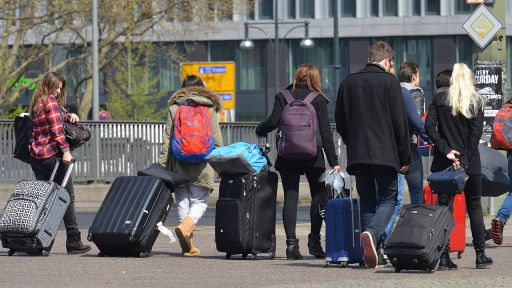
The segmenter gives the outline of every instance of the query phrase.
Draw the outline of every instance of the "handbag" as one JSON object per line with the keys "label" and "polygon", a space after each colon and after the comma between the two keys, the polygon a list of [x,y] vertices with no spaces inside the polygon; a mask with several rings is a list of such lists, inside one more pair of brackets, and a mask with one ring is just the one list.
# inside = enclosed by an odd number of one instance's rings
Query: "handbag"
{"label": "handbag", "polygon": [[84,144],[91,138],[91,134],[90,130],[86,127],[80,124],[77,124],[65,122],[64,125],[64,131],[66,139],[70,146],[70,150],[74,150],[78,148]]}
{"label": "handbag", "polygon": [[32,163],[31,162],[31,155],[29,151],[29,147],[31,143],[32,133],[33,127],[33,123],[31,119],[28,114],[24,113],[19,116],[16,116],[14,122],[15,145],[13,153],[13,157],[22,161],[28,164]]}
{"label": "handbag", "polygon": [[438,172],[433,172],[427,179],[430,187],[433,194],[444,194],[453,195],[462,193],[464,189],[466,182],[469,177],[466,173],[464,168],[460,168],[459,170],[454,170],[451,166],[446,169]]}

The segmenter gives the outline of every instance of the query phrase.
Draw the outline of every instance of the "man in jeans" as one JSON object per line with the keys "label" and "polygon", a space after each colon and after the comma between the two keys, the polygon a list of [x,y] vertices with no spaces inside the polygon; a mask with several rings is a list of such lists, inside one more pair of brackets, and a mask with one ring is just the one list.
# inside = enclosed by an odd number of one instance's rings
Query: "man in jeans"
{"label": "man in jeans", "polygon": [[[384,42],[378,42],[369,49],[368,63],[362,70],[346,77],[338,90],[335,114],[336,128],[347,147],[347,172],[355,176],[357,190],[360,198],[362,227],[361,242],[364,249],[364,260],[368,268],[375,268],[377,264],[377,241],[384,232],[394,211],[397,199],[397,184],[399,171],[403,173],[407,171],[410,152],[410,145],[407,119],[401,87],[397,79],[388,73],[393,57],[393,51],[389,44]],[[377,192],[379,200],[375,197]]]}
{"label": "man in jeans", "polygon": [[[398,78],[403,88],[407,89],[415,103],[416,111],[408,111],[408,112],[420,115],[414,115],[421,125],[422,123],[420,118],[425,112],[425,97],[423,91],[419,86],[420,80],[420,73],[418,64],[411,62],[405,62],[400,65],[398,72]],[[423,168],[421,155],[416,148],[418,144],[418,139],[417,135],[411,135],[411,155],[409,168],[405,176],[409,190],[410,198],[412,204],[419,204],[423,203]],[[426,139],[425,131],[423,127],[421,127],[422,137]],[[411,128],[416,127],[410,121],[409,123]]]}
{"label": "man in jeans", "polygon": [[[496,216],[491,223],[491,235],[492,239],[495,244],[500,245],[503,243],[503,229],[505,224],[506,224],[512,213],[512,192],[509,193],[498,212]],[[508,161],[508,170],[510,181],[511,181],[510,186],[512,189],[512,153],[508,151],[507,155]]]}

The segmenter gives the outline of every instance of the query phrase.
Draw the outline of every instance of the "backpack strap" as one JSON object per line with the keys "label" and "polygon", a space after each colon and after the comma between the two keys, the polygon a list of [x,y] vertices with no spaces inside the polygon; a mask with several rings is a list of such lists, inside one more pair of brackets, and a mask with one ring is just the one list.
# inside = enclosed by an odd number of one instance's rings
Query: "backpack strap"
{"label": "backpack strap", "polygon": [[309,93],[304,100],[305,103],[310,104],[311,104],[311,103],[316,97],[317,96],[320,94],[318,91],[313,91]]}
{"label": "backpack strap", "polygon": [[283,89],[281,92],[281,93],[284,97],[287,104],[291,103],[296,100],[295,99],[291,93],[288,89]]}

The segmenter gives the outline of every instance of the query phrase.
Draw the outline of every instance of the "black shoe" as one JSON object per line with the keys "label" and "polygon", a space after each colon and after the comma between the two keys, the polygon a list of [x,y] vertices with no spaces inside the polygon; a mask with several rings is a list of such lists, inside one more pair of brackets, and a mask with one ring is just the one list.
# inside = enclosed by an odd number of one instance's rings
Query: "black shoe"
{"label": "black shoe", "polygon": [[503,234],[504,222],[500,220],[501,219],[497,217],[493,219],[491,225],[491,237],[494,243],[498,245],[501,245],[503,241]]}
{"label": "black shoe", "polygon": [[458,268],[458,267],[450,258],[449,252],[447,251],[446,251],[442,253],[439,263],[438,268],[439,271],[453,270],[457,270]]}
{"label": "black shoe", "polygon": [[488,241],[492,239],[492,232],[491,230],[493,229],[486,229],[485,232],[484,237],[485,241]]}
{"label": "black shoe", "polygon": [[299,260],[303,259],[303,257],[300,253],[299,248],[299,240],[297,239],[289,239],[287,240],[286,241],[287,248],[286,251],[287,259],[290,260]]}
{"label": "black shoe", "polygon": [[83,253],[87,252],[91,250],[91,247],[88,245],[84,245],[81,241],[81,236],[80,232],[76,232],[78,233],[71,234],[67,236],[66,247],[68,255],[69,254],[76,254]]}
{"label": "black shoe", "polygon": [[485,255],[485,251],[483,249],[480,249],[476,250],[476,268],[479,269],[484,269],[493,264],[493,262],[492,258],[488,257]]}
{"label": "black shoe", "polygon": [[314,256],[316,258],[325,258],[326,256],[321,245],[320,236],[321,235],[317,234],[310,233],[308,236],[308,242],[309,254]]}

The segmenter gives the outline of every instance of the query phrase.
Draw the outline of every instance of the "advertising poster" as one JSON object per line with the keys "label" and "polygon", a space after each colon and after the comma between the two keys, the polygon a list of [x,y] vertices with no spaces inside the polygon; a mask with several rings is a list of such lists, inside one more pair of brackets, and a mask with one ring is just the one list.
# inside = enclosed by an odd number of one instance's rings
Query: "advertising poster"
{"label": "advertising poster", "polygon": [[503,104],[502,75],[502,67],[498,65],[477,65],[474,70],[475,78],[475,85],[479,93],[484,98],[484,133],[492,133],[492,127],[496,114]]}

